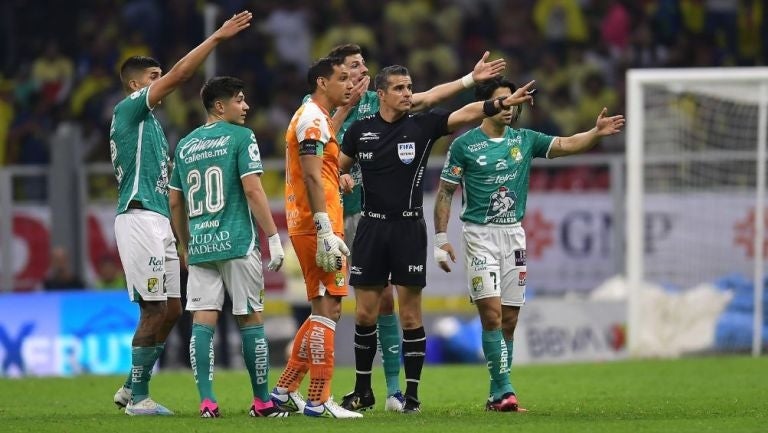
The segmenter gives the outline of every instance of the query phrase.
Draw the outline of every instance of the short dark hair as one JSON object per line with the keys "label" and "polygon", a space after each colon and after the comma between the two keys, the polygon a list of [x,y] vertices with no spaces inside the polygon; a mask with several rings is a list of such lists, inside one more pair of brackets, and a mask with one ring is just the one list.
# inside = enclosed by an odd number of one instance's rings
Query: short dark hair
{"label": "short dark hair", "polygon": [[356,44],[343,44],[345,45],[340,45],[333,48],[328,55],[328,57],[338,57],[344,59],[349,56],[358,54],[362,54],[362,50],[360,46]]}
{"label": "short dark hair", "polygon": [[137,72],[142,72],[148,68],[153,67],[161,67],[160,63],[152,57],[142,56],[132,56],[124,61],[120,69],[120,75],[121,81],[126,89],[129,89],[128,83]]}
{"label": "short dark hair", "polygon": [[392,65],[381,69],[379,73],[375,76],[374,83],[376,90],[386,90],[388,84],[388,80],[390,76],[394,75],[403,76],[410,76],[408,69],[404,66],[398,65]]}
{"label": "short dark hair", "polygon": [[213,107],[216,100],[222,100],[236,97],[245,87],[245,83],[238,78],[226,76],[219,76],[211,78],[204,83],[200,93],[206,111],[210,111]]}
{"label": "short dark hair", "polygon": [[493,93],[499,88],[505,87],[510,89],[511,93],[513,93],[517,90],[517,86],[512,82],[502,77],[496,77],[478,84],[475,90],[475,99],[478,101],[490,99]]}
{"label": "short dark hair", "polygon": [[328,79],[333,75],[335,66],[340,66],[344,64],[344,59],[339,57],[323,57],[314,62],[310,67],[307,74],[307,80],[309,87],[309,92],[314,93],[317,89],[317,79],[321,77]]}

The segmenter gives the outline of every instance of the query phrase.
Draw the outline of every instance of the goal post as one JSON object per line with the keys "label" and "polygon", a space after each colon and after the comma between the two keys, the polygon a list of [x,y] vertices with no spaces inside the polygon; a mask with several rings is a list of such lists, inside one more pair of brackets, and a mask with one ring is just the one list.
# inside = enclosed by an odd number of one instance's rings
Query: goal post
{"label": "goal post", "polygon": [[[628,346],[630,355],[642,355],[639,345],[644,319],[640,307],[643,294],[642,287],[648,283],[674,286],[684,290],[728,272],[743,273],[754,282],[754,302],[752,352],[755,357],[761,354],[763,323],[763,289],[765,276],[766,178],[768,123],[768,68],[764,67],[733,68],[640,69],[628,71],[626,89],[627,144],[626,153],[626,278],[628,285]],[[666,250],[651,257],[655,245],[646,245],[654,230],[653,209],[674,208],[672,222],[683,225],[675,241],[668,242]],[[737,251],[732,240],[727,246],[723,241],[734,229],[734,221],[738,221],[738,227],[752,236],[749,240],[738,238],[745,252]]]}

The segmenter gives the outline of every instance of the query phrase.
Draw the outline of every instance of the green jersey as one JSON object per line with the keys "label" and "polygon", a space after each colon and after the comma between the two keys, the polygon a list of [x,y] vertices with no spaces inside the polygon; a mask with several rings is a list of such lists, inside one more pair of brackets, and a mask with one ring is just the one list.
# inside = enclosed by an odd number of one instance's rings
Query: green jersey
{"label": "green jersey", "polygon": [[145,209],[170,217],[168,198],[168,166],[169,160],[167,140],[160,124],[154,115],[148,101],[149,86],[131,94],[116,105],[113,111],[110,132],[110,144],[111,158],[118,185],[118,195],[117,214],[124,213],[128,208],[129,201],[139,201]]}
{"label": "green jersey", "polygon": [[188,249],[189,264],[195,264],[243,257],[259,247],[258,232],[241,183],[241,178],[254,173],[259,174],[263,172],[257,141],[251,129],[223,121],[198,127],[180,141],[176,149],[170,187],[184,193],[187,210],[190,238]]}
{"label": "green jersey", "polygon": [[[372,91],[366,91],[362,96],[360,100],[351,111],[341,126],[336,132],[336,138],[339,144],[343,142],[343,138],[345,133],[353,122],[360,119],[374,114],[379,111],[379,99],[377,93]],[[355,183],[353,190],[348,194],[342,194],[344,213],[344,217],[357,214],[362,211],[362,191],[361,187],[362,183],[362,176],[359,165],[356,161],[351,168],[349,173],[353,179]],[[309,94],[304,99],[305,102],[309,97]]]}
{"label": "green jersey", "polygon": [[441,179],[448,182],[462,185],[462,212],[460,217],[462,221],[480,224],[514,224],[522,221],[525,213],[531,163],[533,158],[547,156],[551,144],[555,137],[526,129],[514,129],[506,127],[501,138],[489,138],[479,126],[465,133],[453,141],[441,174]]}

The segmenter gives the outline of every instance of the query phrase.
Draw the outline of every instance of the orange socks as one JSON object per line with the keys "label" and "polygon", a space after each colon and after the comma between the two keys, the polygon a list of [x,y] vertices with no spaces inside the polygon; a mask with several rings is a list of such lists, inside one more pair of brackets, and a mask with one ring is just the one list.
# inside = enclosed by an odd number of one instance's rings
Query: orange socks
{"label": "orange socks", "polygon": [[307,359],[311,380],[308,392],[308,400],[314,404],[325,402],[330,398],[330,385],[333,374],[334,366],[334,356],[335,322],[329,318],[313,315],[309,317],[310,327],[306,334]]}
{"label": "orange socks", "polygon": [[307,361],[307,332],[311,326],[309,317],[302,325],[297,332],[292,347],[291,355],[284,370],[278,380],[277,387],[286,388],[291,392],[296,391],[309,368]]}

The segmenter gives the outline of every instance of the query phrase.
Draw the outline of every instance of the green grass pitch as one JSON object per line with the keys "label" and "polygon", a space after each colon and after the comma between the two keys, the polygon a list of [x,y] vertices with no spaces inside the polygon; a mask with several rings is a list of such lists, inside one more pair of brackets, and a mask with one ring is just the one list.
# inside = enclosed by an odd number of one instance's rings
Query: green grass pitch
{"label": "green grass pitch", "polygon": [[[768,432],[768,358],[728,357],[709,357],[668,361],[633,361],[610,363],[514,367],[513,375],[522,406],[529,408],[528,414],[484,412],[483,399],[487,391],[487,373],[482,365],[442,366],[427,365],[424,369],[420,394],[423,411],[420,415],[409,416],[383,412],[384,386],[380,367],[372,380],[378,400],[376,409],[358,420],[311,419],[299,416],[282,419],[254,419],[246,416],[250,400],[249,382],[245,371],[217,372],[215,389],[223,415],[221,419],[198,419],[198,399],[191,373],[187,371],[162,371],[152,379],[152,396],[176,412],[174,417],[131,418],[117,410],[110,399],[122,378],[89,376],[72,378],[0,379],[0,432],[161,432],[239,432],[258,431],[282,433],[301,432],[410,432],[526,432]],[[353,386],[354,369],[339,368],[333,386],[338,401]],[[281,370],[273,367],[272,384]]]}

